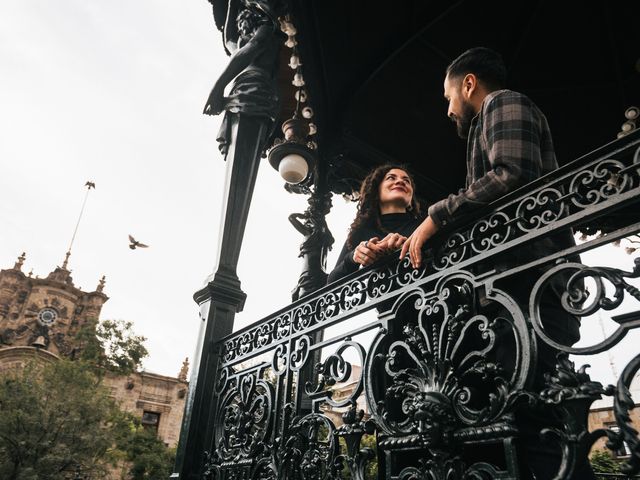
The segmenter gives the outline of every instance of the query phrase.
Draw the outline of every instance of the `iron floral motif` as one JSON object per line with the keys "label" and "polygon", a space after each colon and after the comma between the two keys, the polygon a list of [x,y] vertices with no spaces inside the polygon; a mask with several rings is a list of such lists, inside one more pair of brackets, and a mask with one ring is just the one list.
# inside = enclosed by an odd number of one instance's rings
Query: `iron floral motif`
{"label": "iron floral motif", "polygon": [[281,467],[278,478],[302,478],[312,480],[328,480],[337,478],[337,468],[336,459],[339,453],[339,446],[335,432],[335,425],[325,416],[317,413],[313,413],[294,420],[292,426],[287,429],[286,435],[280,442],[280,447],[278,451],[278,463]]}
{"label": "iron floral motif", "polygon": [[367,466],[376,456],[375,450],[367,447],[360,448],[363,435],[372,435],[375,430],[375,426],[374,422],[370,420],[364,421],[364,410],[358,410],[354,401],[351,407],[343,416],[344,424],[337,429],[335,434],[344,439],[346,446],[346,453],[339,455],[336,459],[336,464],[338,469],[343,469],[343,463],[347,464],[351,477],[355,480],[365,480]]}
{"label": "iron floral motif", "polygon": [[562,428],[547,428],[542,430],[541,435],[549,438],[554,437],[558,440],[562,453],[562,460],[557,475],[553,478],[564,479],[572,478],[573,473],[579,461],[586,458],[593,443],[602,434],[591,434],[588,430],[588,414],[592,403],[604,394],[610,394],[610,389],[605,390],[599,382],[592,381],[586,371],[589,365],[584,365],[577,371],[566,353],[559,353],[555,372],[545,374],[547,387],[540,393],[540,397],[543,401],[556,407],[555,411],[560,415],[562,422]]}
{"label": "iron floral motif", "polygon": [[216,432],[217,441],[215,455],[220,462],[238,462],[242,460],[251,459],[262,453],[264,448],[264,440],[270,434],[273,397],[272,385],[263,380],[257,380],[253,374],[247,374],[239,379],[236,387],[234,386],[227,391],[220,405],[218,416],[221,420],[217,425]]}
{"label": "iron floral motif", "polygon": [[608,436],[609,438],[608,448],[616,450],[622,446],[623,440],[631,452],[631,457],[621,466],[621,470],[628,475],[633,475],[640,471],[640,440],[638,435],[638,431],[634,428],[630,415],[630,411],[636,407],[636,403],[632,397],[630,391],[630,386],[637,373],[640,368],[640,353],[629,362],[623,371],[618,381],[614,399],[614,412],[617,424],[620,428],[620,432],[609,432]]}
{"label": "iron floral motif", "polygon": [[[611,311],[620,306],[627,293],[640,302],[640,291],[626,280],[640,278],[640,258],[635,258],[633,271],[628,272],[608,267],[590,267],[579,263],[563,262],[546,271],[535,284],[530,297],[530,316],[537,335],[545,342],[563,352],[559,356],[554,375],[546,374],[547,388],[541,392],[540,398],[547,403],[557,406],[557,410],[562,417],[563,427],[546,429],[543,433],[548,436],[555,436],[561,446],[563,456],[557,478],[570,478],[580,458],[585,458],[593,444],[599,438],[606,435],[608,439],[607,447],[614,450],[619,449],[623,441],[631,448],[631,457],[622,468],[626,474],[634,474],[640,470],[640,451],[637,431],[633,428],[629,412],[635,405],[629,391],[630,382],[640,368],[640,358],[636,357],[626,367],[618,382],[617,389],[610,386],[605,388],[598,382],[593,382],[586,372],[587,364],[575,372],[573,363],[568,360],[568,353],[579,354],[594,354],[607,350],[622,340],[628,331],[638,326],[639,312],[633,312],[612,317],[619,325],[618,329],[597,345],[575,348],[560,344],[548,336],[544,329],[540,312],[541,299],[545,290],[556,277],[563,279],[562,307],[569,313],[581,317],[590,315],[601,309]],[[587,419],[589,408],[602,395],[614,395],[614,411],[620,432],[602,428],[589,433]],[[595,287],[595,292],[588,292],[584,287],[584,279],[591,279]],[[592,194],[591,201],[599,195],[605,195],[608,190]],[[606,289],[606,282],[614,289]],[[598,176],[588,176],[589,181]],[[602,172],[596,172],[602,178]]]}
{"label": "iron floral motif", "polygon": [[[413,300],[417,315],[417,321],[397,318],[398,322],[405,322],[400,337],[386,348],[386,353],[378,353],[374,361],[383,362],[391,384],[386,387],[386,399],[382,403],[374,388],[368,389],[369,403],[377,406],[374,415],[386,435],[413,436],[416,443],[429,447],[438,447],[450,443],[452,431],[461,426],[481,425],[497,420],[510,405],[510,395],[517,389],[516,380],[523,372],[524,364],[521,353],[526,347],[527,332],[522,318],[517,322],[507,317],[507,310],[487,307],[487,315],[472,313],[475,303],[474,288],[468,279],[454,277],[442,283],[436,294],[426,295],[419,292],[405,298],[405,304]],[[502,342],[521,342],[512,357],[499,358],[495,340],[499,336]],[[375,376],[369,373],[369,382],[376,382]],[[400,409],[391,409],[392,405],[401,405]],[[501,362],[507,362],[509,367],[505,369]],[[375,367],[371,363],[368,372]],[[381,348],[385,342],[379,342]]]}

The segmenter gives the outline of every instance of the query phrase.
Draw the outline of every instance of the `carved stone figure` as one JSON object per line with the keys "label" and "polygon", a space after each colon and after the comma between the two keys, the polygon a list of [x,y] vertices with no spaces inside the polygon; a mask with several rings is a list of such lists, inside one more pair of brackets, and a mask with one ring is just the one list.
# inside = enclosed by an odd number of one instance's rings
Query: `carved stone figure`
{"label": "carved stone figure", "polygon": [[[232,53],[229,63],[213,86],[203,113],[210,115],[216,115],[227,110],[217,137],[221,153],[226,154],[231,136],[229,114],[243,113],[248,115],[267,117],[272,123],[278,114],[278,98],[275,78],[278,65],[278,57],[281,44],[279,40],[280,34],[275,2],[267,2],[263,0],[230,0],[224,30],[224,39],[227,50]],[[224,89],[233,82],[228,96],[224,97]]]}
{"label": "carved stone figure", "polygon": [[327,276],[325,269],[327,253],[334,241],[327,224],[325,216],[328,212],[331,206],[330,194],[314,194],[309,199],[309,208],[303,213],[295,213],[290,215],[288,219],[297,231],[304,235],[304,240],[300,248],[300,255],[304,260],[303,271],[297,285],[292,294],[293,301],[325,285]]}

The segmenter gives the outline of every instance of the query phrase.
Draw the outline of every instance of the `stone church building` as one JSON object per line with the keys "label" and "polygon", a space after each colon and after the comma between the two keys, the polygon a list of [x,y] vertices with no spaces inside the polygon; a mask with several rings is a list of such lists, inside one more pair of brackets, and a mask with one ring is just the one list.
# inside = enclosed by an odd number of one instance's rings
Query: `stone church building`
{"label": "stone church building", "polygon": [[[108,297],[104,292],[105,277],[99,281],[95,291],[85,292],[76,287],[67,268],[67,260],[44,278],[34,277],[21,271],[26,256],[23,252],[12,268],[0,270],[0,372],[9,369],[19,368],[28,361],[35,359],[42,362],[53,361],[61,357],[72,357],[74,353],[74,340],[79,330],[85,325],[99,319],[101,310]],[[141,419],[143,426],[156,430],[160,439],[169,446],[175,446],[178,441],[188,385],[187,378],[188,362],[186,359],[177,378],[141,371],[125,377],[107,374],[104,380],[105,385],[124,410],[131,412]]]}

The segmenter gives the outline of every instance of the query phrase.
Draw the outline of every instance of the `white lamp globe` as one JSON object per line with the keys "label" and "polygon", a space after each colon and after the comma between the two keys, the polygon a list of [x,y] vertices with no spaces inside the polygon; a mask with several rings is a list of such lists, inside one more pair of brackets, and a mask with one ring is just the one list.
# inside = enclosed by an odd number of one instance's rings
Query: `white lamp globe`
{"label": "white lamp globe", "polygon": [[288,183],[295,184],[302,182],[307,176],[309,168],[307,163],[304,157],[296,153],[290,153],[282,158],[279,164],[278,170],[283,179]]}

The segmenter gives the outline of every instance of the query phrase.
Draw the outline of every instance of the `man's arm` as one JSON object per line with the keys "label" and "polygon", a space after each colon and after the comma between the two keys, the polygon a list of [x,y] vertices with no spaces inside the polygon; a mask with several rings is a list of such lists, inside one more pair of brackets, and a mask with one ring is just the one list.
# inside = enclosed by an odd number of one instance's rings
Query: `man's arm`
{"label": "man's arm", "polygon": [[540,145],[540,119],[533,109],[535,108],[529,99],[515,92],[505,92],[494,97],[484,108],[481,136],[491,168],[487,173],[470,184],[467,189],[452,195],[432,205],[427,213],[439,227],[446,226],[466,214],[495,200],[540,176],[542,168]]}
{"label": "man's arm", "polygon": [[401,252],[401,259],[409,251],[414,268],[420,267],[421,261],[421,252],[423,244],[441,228],[449,225],[465,215],[495,200],[540,176],[542,169],[542,163],[540,147],[540,120],[531,101],[522,95],[515,92],[506,92],[496,95],[484,107],[481,137],[491,168],[487,173],[471,183],[468,187],[457,194],[453,194],[431,206],[428,211],[429,216],[408,239]]}

